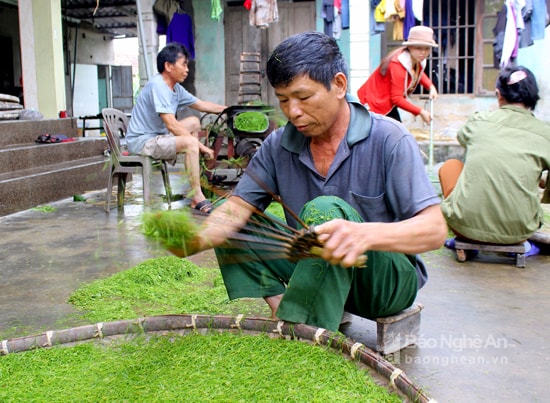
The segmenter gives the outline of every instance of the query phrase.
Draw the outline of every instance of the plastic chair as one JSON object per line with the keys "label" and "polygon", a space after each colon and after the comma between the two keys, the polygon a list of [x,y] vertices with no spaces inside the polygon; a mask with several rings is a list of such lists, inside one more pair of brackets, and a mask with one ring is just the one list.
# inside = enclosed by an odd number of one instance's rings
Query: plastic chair
{"label": "plastic chair", "polygon": [[137,155],[130,155],[121,150],[121,140],[125,137],[128,124],[128,118],[125,113],[119,110],[110,108],[103,108],[102,113],[105,124],[105,130],[110,150],[110,172],[107,189],[107,198],[105,206],[106,213],[110,211],[110,205],[112,192],[113,180],[116,176],[118,180],[117,197],[117,204],[119,210],[123,209],[125,189],[128,175],[141,171],[143,182],[143,196],[145,204],[149,205],[151,201],[150,182],[152,173],[154,169],[160,170],[163,178],[168,205],[170,206],[171,200],[171,190],[168,169],[166,161],[160,160],[155,160],[150,157]]}

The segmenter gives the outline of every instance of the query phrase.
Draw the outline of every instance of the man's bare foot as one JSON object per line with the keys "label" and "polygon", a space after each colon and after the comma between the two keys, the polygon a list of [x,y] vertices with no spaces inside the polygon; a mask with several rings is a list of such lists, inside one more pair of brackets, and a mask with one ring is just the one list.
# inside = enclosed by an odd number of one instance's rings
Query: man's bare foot
{"label": "man's bare foot", "polygon": [[283,294],[279,294],[279,295],[270,296],[268,297],[264,297],[264,299],[269,306],[272,312],[272,314],[271,319],[275,319],[274,320],[278,319],[276,316],[276,312],[282,298]]}

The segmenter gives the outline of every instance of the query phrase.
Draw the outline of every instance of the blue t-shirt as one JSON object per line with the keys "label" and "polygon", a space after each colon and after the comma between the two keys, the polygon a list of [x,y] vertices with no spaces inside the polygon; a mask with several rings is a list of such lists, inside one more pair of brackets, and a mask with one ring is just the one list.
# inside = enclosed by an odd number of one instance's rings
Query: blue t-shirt
{"label": "blue t-shirt", "polygon": [[157,74],[147,83],[141,91],[134,106],[126,135],[129,152],[133,154],[139,154],[147,141],[159,135],[169,134],[168,130],[165,125],[160,116],[161,113],[166,113],[175,114],[178,108],[195,104],[198,99],[177,83],[172,91],[164,81],[162,75]]}
{"label": "blue t-shirt", "polygon": [[[331,195],[340,197],[356,209],[366,222],[395,222],[410,218],[431,205],[439,204],[440,200],[426,173],[420,150],[414,138],[403,125],[393,119],[369,112],[355,98],[347,96],[351,111],[350,124],[344,140],[340,145],[326,178],[316,171],[309,147],[310,139],[305,137],[290,123],[270,134],[265,140],[251,161],[233,193],[263,211],[271,201],[271,196],[257,180],[280,197],[291,210],[298,213],[307,202],[320,195]],[[417,268],[420,286],[424,285],[427,275],[423,264],[419,258]],[[287,224],[296,227],[296,221],[286,213]]]}

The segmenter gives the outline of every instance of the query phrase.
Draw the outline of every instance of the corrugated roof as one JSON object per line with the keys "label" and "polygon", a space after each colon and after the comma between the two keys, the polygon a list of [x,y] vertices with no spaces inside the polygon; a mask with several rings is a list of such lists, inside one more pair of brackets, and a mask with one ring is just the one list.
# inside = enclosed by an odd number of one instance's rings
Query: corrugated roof
{"label": "corrugated roof", "polygon": [[136,1],[134,0],[62,0],[62,15],[69,24],[86,24],[88,29],[114,37],[137,37],[137,23],[138,19]]}

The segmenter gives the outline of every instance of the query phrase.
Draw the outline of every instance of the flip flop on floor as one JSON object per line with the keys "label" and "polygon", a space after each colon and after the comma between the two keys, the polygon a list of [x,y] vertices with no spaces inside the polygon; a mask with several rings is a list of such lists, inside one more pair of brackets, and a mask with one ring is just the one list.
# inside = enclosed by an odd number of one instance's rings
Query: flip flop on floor
{"label": "flip flop on floor", "polygon": [[209,183],[214,184],[219,184],[225,180],[226,178],[227,180],[227,175],[220,175],[214,174],[208,179]]}
{"label": "flip flop on floor", "polygon": [[207,199],[205,199],[197,204],[194,208],[194,210],[204,214],[211,214],[209,213],[213,210],[213,206],[211,202]]}

